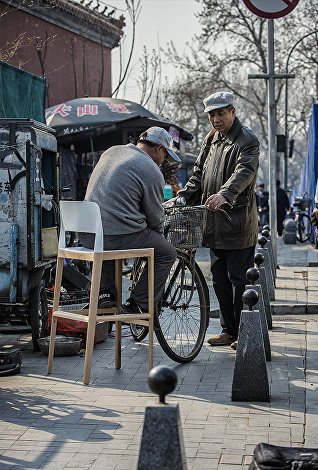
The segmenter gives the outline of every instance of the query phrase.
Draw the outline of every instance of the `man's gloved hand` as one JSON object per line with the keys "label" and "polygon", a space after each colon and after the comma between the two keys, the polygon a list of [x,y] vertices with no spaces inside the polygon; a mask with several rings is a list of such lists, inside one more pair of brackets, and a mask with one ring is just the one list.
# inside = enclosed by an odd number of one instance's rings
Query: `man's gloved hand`
{"label": "man's gloved hand", "polygon": [[311,223],[314,225],[318,226],[318,208],[316,207],[313,211],[310,217],[311,219]]}

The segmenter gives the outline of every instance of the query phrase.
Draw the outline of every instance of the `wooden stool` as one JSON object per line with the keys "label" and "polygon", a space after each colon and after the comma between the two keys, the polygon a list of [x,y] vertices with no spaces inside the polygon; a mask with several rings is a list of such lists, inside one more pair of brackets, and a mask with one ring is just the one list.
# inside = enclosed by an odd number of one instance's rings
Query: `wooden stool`
{"label": "wooden stool", "polygon": [[[99,206],[95,202],[81,201],[60,201],[61,222],[57,260],[54,296],[48,362],[48,373],[52,373],[53,360],[57,322],[58,317],[87,323],[87,333],[83,380],[83,384],[89,384],[92,361],[96,322],[115,322],[116,326],[115,335],[115,368],[121,368],[121,322],[138,324],[149,328],[149,369],[153,368],[153,335],[154,313],[154,248],[103,251],[103,230]],[[70,310],[64,311],[59,309],[59,305],[64,259],[78,259],[92,262],[92,272],[89,308],[82,310]],[[125,314],[121,313],[122,297],[122,259],[143,257],[147,259],[148,271],[148,312],[142,313]],[[98,303],[102,263],[107,260],[115,260],[115,283],[117,294],[117,307],[98,309]],[[83,232],[95,234],[95,241],[94,250],[82,247],[66,247],[65,240],[65,231],[76,232]]]}

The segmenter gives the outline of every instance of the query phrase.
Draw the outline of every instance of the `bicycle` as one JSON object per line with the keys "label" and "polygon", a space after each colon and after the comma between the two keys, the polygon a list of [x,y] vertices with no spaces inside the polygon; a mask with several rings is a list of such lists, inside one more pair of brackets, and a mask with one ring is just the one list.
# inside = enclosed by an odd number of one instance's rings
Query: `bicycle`
{"label": "bicycle", "polygon": [[[164,226],[164,236],[177,248],[177,259],[172,267],[166,283],[162,298],[157,307],[158,325],[155,331],[156,336],[160,345],[169,358],[179,363],[186,363],[192,361],[199,353],[203,345],[205,334],[209,324],[209,314],[210,310],[209,291],[204,275],[195,260],[196,248],[202,245],[202,232],[206,218],[206,206],[174,207],[165,208],[166,216]],[[141,341],[146,337],[148,332],[147,328],[136,325],[131,325],[131,334],[136,341]],[[144,260],[137,260],[134,266],[132,274],[132,290],[145,266]]]}
{"label": "bicycle", "polygon": [[307,212],[308,212],[310,206],[311,200],[308,196],[304,195],[301,197],[296,197],[293,205],[296,209],[294,211],[295,216],[294,219],[296,223],[296,236],[297,240],[301,243],[308,241],[311,236],[312,230],[312,226],[311,222],[310,217]]}

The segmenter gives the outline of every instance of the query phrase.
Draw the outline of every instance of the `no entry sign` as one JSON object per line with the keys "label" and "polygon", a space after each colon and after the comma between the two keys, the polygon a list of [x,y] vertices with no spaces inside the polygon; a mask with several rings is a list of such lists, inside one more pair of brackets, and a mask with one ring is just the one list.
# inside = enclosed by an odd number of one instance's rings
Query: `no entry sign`
{"label": "no entry sign", "polygon": [[245,5],[251,12],[260,17],[268,19],[272,19],[279,18],[285,16],[291,12],[298,4],[299,0],[243,0]]}

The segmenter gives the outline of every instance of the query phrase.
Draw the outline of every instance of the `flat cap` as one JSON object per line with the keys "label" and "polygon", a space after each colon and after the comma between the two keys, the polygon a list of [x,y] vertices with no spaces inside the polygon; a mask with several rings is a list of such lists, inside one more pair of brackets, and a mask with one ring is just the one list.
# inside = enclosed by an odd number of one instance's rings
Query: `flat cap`
{"label": "flat cap", "polygon": [[234,94],[230,92],[218,92],[213,94],[212,94],[203,100],[203,103],[205,107],[204,112],[208,113],[214,110],[223,108],[229,106],[234,106]]}

